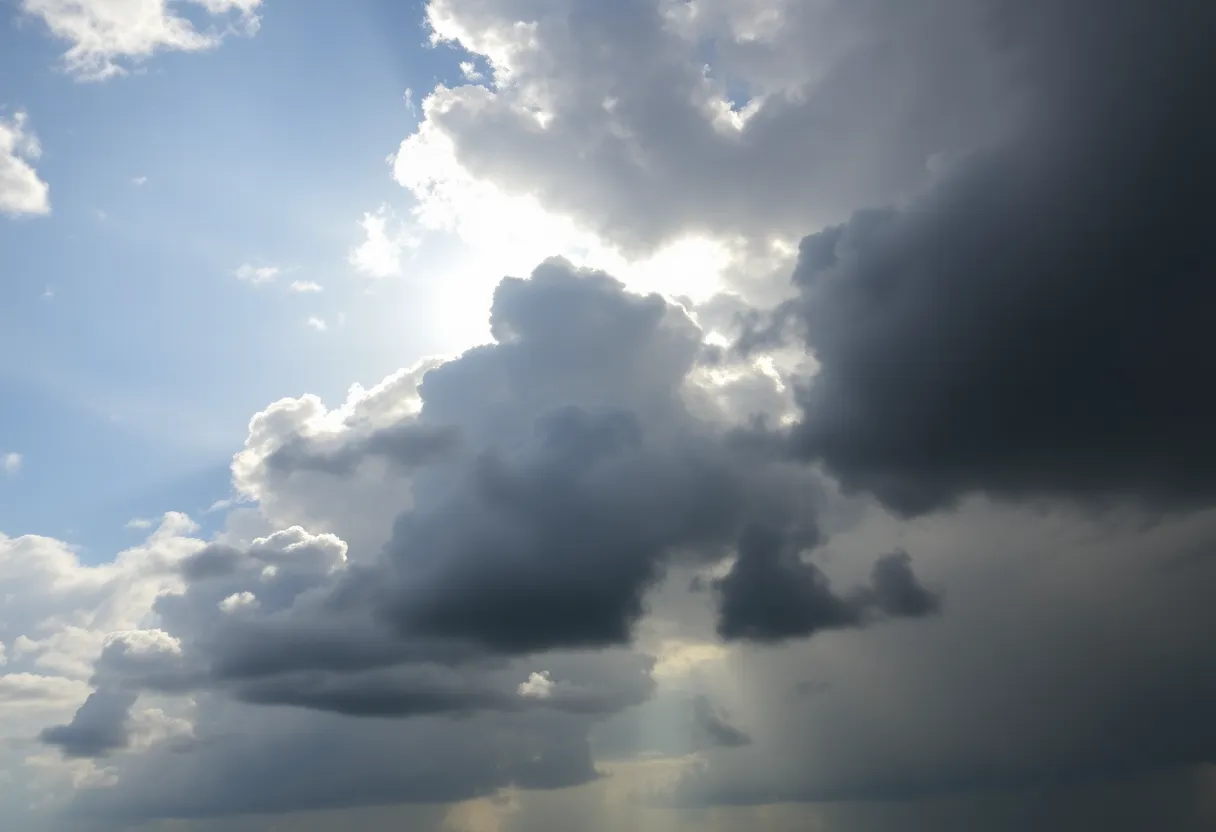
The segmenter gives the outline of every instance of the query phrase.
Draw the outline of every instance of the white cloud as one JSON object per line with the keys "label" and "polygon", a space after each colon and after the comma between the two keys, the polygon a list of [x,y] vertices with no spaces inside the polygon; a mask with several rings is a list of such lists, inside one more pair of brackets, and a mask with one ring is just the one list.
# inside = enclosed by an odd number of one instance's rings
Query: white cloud
{"label": "white cloud", "polygon": [[459,65],[463,78],[474,82],[482,80],[484,76],[481,72],[477,70],[475,63],[471,61],[462,61]]}
{"label": "white cloud", "polygon": [[148,177],[140,175],[142,176],[133,177],[131,181],[134,186],[140,187],[144,185],[148,182]]}
{"label": "white cloud", "polygon": [[316,316],[310,316],[306,322],[307,326],[318,332],[323,332],[328,330],[328,324],[324,319]]}
{"label": "white cloud", "polygon": [[40,155],[40,146],[35,135],[27,129],[28,116],[24,111],[18,111],[10,118],[0,117],[0,213],[17,216],[24,215],[44,215],[50,213],[49,185],[39,177],[34,165]]}
{"label": "white cloud", "polygon": [[220,610],[226,613],[234,613],[244,609],[255,609],[258,605],[258,601],[256,597],[252,592],[246,591],[242,591],[228,596],[221,601],[218,606]]}
{"label": "white cloud", "polygon": [[547,699],[552,696],[555,685],[551,679],[548,671],[532,672],[528,679],[519,685],[518,694],[523,697],[537,699]]}
{"label": "white cloud", "polygon": [[21,8],[25,13],[41,18],[54,36],[71,44],[63,57],[64,69],[80,80],[97,81],[128,73],[130,68],[160,51],[200,51],[217,47],[228,33],[251,35],[258,30],[261,0],[184,0],[217,19],[205,29],[199,29],[185,16],[177,13],[166,0],[22,0]]}
{"label": "white cloud", "polygon": [[282,271],[279,266],[256,266],[246,263],[238,267],[233,273],[238,279],[257,285],[267,283],[276,279]]}
{"label": "white cloud", "polygon": [[23,458],[21,454],[14,452],[9,452],[0,457],[0,470],[7,474],[12,475],[20,472],[23,462]]}
{"label": "white cloud", "polygon": [[289,287],[290,291],[298,293],[313,293],[322,291],[323,287],[318,283],[311,281],[293,281]]}
{"label": "white cloud", "polygon": [[351,250],[347,261],[359,272],[373,278],[386,278],[400,273],[404,251],[417,245],[417,241],[410,237],[387,206],[383,206],[375,213],[366,213],[360,223],[366,236],[365,240]]}
{"label": "white cloud", "polygon": [[146,530],[152,527],[154,523],[150,520],[145,518],[133,518],[124,525],[124,528],[130,530]]}

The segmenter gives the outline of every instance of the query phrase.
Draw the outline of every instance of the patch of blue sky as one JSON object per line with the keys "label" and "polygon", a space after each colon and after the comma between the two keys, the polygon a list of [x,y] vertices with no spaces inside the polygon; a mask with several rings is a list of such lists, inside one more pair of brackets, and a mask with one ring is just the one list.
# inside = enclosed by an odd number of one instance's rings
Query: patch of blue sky
{"label": "patch of blue sky", "polygon": [[[256,37],[231,37],[209,52],[159,52],[124,76],[97,83],[78,83],[60,69],[63,48],[36,20],[0,26],[0,107],[28,113],[28,126],[42,145],[36,171],[51,187],[52,213],[46,217],[0,218],[0,453],[22,453],[21,471],[0,477],[0,532],[37,533],[83,541],[100,559],[131,539],[124,522],[173,509],[195,513],[228,494],[227,464],[242,442],[249,416],[277,398],[311,392],[339,400],[352,379],[369,383],[429,353],[451,351],[456,343],[426,311],[430,282],[451,253],[452,243],[440,237],[413,253],[400,280],[369,281],[353,274],[346,255],[360,240],[359,218],[383,204],[405,217],[411,207],[407,193],[392,181],[386,158],[418,122],[402,97],[407,87],[425,93],[437,82],[464,83],[460,51],[426,46],[419,3],[297,1],[267,5]],[[280,268],[277,279],[256,286],[233,275],[242,264]],[[319,283],[322,292],[291,292],[292,281]],[[306,325],[309,317],[328,322],[323,333]]]}

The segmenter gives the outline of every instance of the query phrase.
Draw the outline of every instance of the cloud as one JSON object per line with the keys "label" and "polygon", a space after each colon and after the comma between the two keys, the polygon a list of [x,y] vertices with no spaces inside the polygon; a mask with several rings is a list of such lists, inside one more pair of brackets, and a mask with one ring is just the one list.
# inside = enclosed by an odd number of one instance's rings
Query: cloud
{"label": "cloud", "polygon": [[723,715],[718,712],[706,696],[702,695],[695,698],[693,702],[693,712],[694,726],[698,736],[699,743],[711,747],[734,748],[750,745],[751,739],[747,733],[730,724]]}
{"label": "cloud", "polygon": [[726,576],[714,583],[722,602],[718,633],[726,640],[744,638],[768,643],[808,636],[822,630],[861,626],[877,617],[920,617],[939,611],[940,600],[921,586],[910,570],[906,553],[887,555],[875,562],[870,585],[841,596],[833,592],[824,573],[814,564],[801,558],[803,551],[812,549],[820,543],[814,530],[789,535],[754,526],[745,530],[739,542],[737,559]]}
{"label": "cloud", "polygon": [[255,266],[249,263],[245,263],[238,267],[233,273],[238,279],[256,285],[272,282],[279,276],[282,270],[277,266],[272,265],[260,266]]}
{"label": "cloud", "polygon": [[631,252],[652,251],[667,242],[695,234],[758,240],[793,239],[855,207],[907,192],[922,180],[929,156],[979,143],[1007,118],[1008,98],[995,95],[1009,69],[980,37],[987,5],[938,0],[908,8],[877,3],[623,2],[608,4],[584,0],[545,5],[522,0],[433,0],[426,9],[434,40],[454,44],[489,65],[490,82],[437,87],[422,101],[424,120],[396,154],[395,175],[421,202],[422,217],[456,219],[476,210],[481,193],[468,179],[515,197],[531,196],[550,211]]}
{"label": "cloud", "polygon": [[[730,556],[749,517],[787,524],[815,513],[814,477],[744,437],[710,381],[698,380],[704,335],[682,309],[655,295],[633,295],[611,277],[554,260],[499,285],[492,312],[493,343],[395,375],[371,390],[355,389],[345,406],[331,412],[309,397],[276,403],[251,421],[248,446],[232,462],[237,492],[258,499],[270,516],[316,505],[315,523],[362,532],[369,550],[356,552],[336,534],[290,527],[248,540],[213,540],[160,565],[164,586],[127,628],[94,640],[86,675],[94,691],[75,717],[45,729],[40,739],[68,755],[104,757],[117,772],[118,790],[79,796],[78,810],[176,816],[386,800],[457,800],[509,785],[549,788],[586,782],[596,776],[587,736],[593,724],[647,701],[655,692],[654,658],[634,644],[646,597],[668,568],[711,564]],[[217,738],[246,721],[257,726],[258,747],[297,758],[305,748],[341,746],[325,757],[336,765],[364,755],[358,771],[390,758],[396,775],[366,789],[345,778],[322,790],[301,767],[276,774],[281,789],[256,797],[230,776],[271,752]],[[165,712],[174,720],[186,697],[202,710],[190,720],[193,753],[174,755],[170,739],[137,750],[138,718],[158,697],[177,704]],[[454,749],[438,774],[425,778],[374,737],[414,738]],[[395,520],[378,546],[331,492],[359,502],[366,491]],[[723,721],[702,728],[718,746],[739,743]],[[474,762],[490,735],[501,737],[485,766]],[[398,719],[402,727],[366,729],[355,722]]]}
{"label": "cloud", "polygon": [[0,456],[0,471],[9,475],[15,475],[21,471],[23,464],[23,458],[21,454],[14,452],[9,452]]}
{"label": "cloud", "polygon": [[328,323],[323,319],[316,316],[311,316],[307,319],[306,323],[310,328],[318,332],[324,332],[328,330]]}
{"label": "cloud", "polygon": [[532,672],[526,681],[519,685],[518,692],[520,696],[538,699],[546,699],[552,696],[554,684],[547,671]]}
{"label": "cloud", "polygon": [[[416,244],[399,225],[391,211],[386,207],[382,207],[375,213],[366,213],[360,223],[366,236],[365,240],[349,252],[348,262],[360,273],[373,278],[385,278],[400,274],[403,252]],[[390,228],[390,223],[398,227]]]}
{"label": "cloud", "polygon": [[26,14],[41,19],[53,36],[71,44],[62,58],[65,70],[81,81],[98,81],[125,74],[155,53],[163,51],[201,51],[217,47],[226,35],[233,33],[251,35],[258,30],[261,0],[185,0],[226,26],[222,32],[214,25],[202,31],[185,16],[176,14],[165,0],[137,0],[115,3],[108,0],[21,0],[20,8]]}
{"label": "cloud", "polygon": [[289,287],[290,291],[298,293],[313,293],[322,291],[323,287],[318,283],[311,281],[293,281]]}
{"label": "cloud", "polygon": [[71,723],[47,728],[41,732],[40,739],[47,744],[58,747],[67,757],[102,757],[129,744],[129,712],[136,699],[136,694],[100,690],[92,693],[76,713]]}
{"label": "cloud", "polygon": [[132,178],[131,183],[137,187],[141,187],[148,183],[148,177],[140,175]]}
{"label": "cloud", "polygon": [[42,153],[37,138],[27,128],[28,116],[24,111],[19,111],[9,118],[0,117],[0,212],[11,216],[34,215],[45,215],[50,213],[49,185],[39,177],[33,165]]}
{"label": "cloud", "polygon": [[[1216,165],[1207,149],[1216,138],[1216,125],[1201,82],[1216,66],[1200,35],[1216,22],[1208,6],[1183,4],[1166,8],[1073,2],[1045,8],[1033,5],[1006,15],[1004,48],[1023,58],[1025,116],[1019,129],[997,145],[945,163],[933,185],[905,206],[860,211],[847,222],[804,238],[794,281],[800,295],[791,308],[820,367],[799,398],[804,416],[793,437],[799,453],[823,460],[850,487],[868,489],[901,511],[918,512],[949,504],[968,492],[1142,499],[1154,503],[1201,505],[1216,492],[1216,403],[1191,391],[1196,380],[1216,373],[1216,357],[1204,340],[1216,324],[1215,260],[1205,229],[1214,219],[1208,193],[1216,184]],[[1140,31],[1133,62],[1124,35]],[[1142,72],[1141,59],[1163,66],[1158,72]],[[1146,103],[1132,113],[1123,106],[1130,99]]]}

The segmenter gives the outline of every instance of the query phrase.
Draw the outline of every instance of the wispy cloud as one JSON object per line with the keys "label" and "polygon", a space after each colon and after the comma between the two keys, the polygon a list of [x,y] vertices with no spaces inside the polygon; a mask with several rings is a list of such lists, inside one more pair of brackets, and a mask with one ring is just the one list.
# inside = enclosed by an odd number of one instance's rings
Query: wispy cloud
{"label": "wispy cloud", "polygon": [[277,278],[281,271],[280,267],[271,265],[263,266],[256,266],[246,263],[238,267],[233,273],[238,279],[257,285],[270,282]]}
{"label": "wispy cloud", "polygon": [[[81,81],[100,81],[128,73],[132,67],[156,53],[166,51],[203,51],[219,46],[225,34],[212,27],[200,29],[187,17],[174,14],[163,0],[148,2],[114,2],[110,0],[24,0],[20,7],[27,13],[41,18],[53,36],[70,44],[62,58],[65,71]],[[228,19],[227,32],[252,36],[258,29],[261,0],[194,0],[209,16]]]}
{"label": "wispy cloud", "polygon": [[360,273],[376,278],[386,278],[400,273],[402,258],[405,249],[415,247],[418,242],[408,234],[388,206],[383,206],[375,213],[366,213],[360,223],[366,236],[364,242],[352,249],[347,260]]}
{"label": "wispy cloud", "polygon": [[13,452],[9,452],[0,457],[0,470],[9,475],[15,475],[21,470],[23,463],[23,458],[21,454]]}
{"label": "wispy cloud", "polygon": [[293,292],[302,293],[314,293],[322,291],[323,287],[318,283],[311,281],[293,281],[288,288]]}

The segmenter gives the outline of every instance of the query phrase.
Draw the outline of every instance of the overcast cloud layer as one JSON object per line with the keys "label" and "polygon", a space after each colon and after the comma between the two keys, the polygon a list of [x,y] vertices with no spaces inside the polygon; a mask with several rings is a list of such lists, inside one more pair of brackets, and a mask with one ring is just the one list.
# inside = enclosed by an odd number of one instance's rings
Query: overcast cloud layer
{"label": "overcast cloud layer", "polygon": [[[829,832],[1204,829],[1216,826],[1216,606],[1216,443],[1214,258],[1216,117],[1209,102],[1216,6],[1187,0],[935,0],[914,4],[842,0],[430,0],[425,21],[435,41],[459,50],[467,84],[438,86],[422,99],[422,123],[393,156],[393,174],[415,200],[408,233],[465,232],[486,205],[530,204],[633,259],[695,235],[732,248],[737,292],[702,303],[632,289],[610,274],[554,257],[498,282],[488,315],[490,340],[452,357],[422,359],[331,406],[313,394],[277,400],[255,415],[231,463],[233,497],[220,531],[208,536],[185,514],[169,513],[111,562],[90,566],[60,540],[0,537],[0,759],[11,773],[0,785],[20,829],[222,830],[411,828],[456,831],[825,829]],[[66,5],[25,3],[73,46],[67,68],[100,79],[161,49],[204,49],[193,27],[128,43],[65,34]],[[0,123],[0,208],[15,215],[49,212],[35,141],[22,114]],[[207,14],[255,23],[260,2],[199,2]]]}

